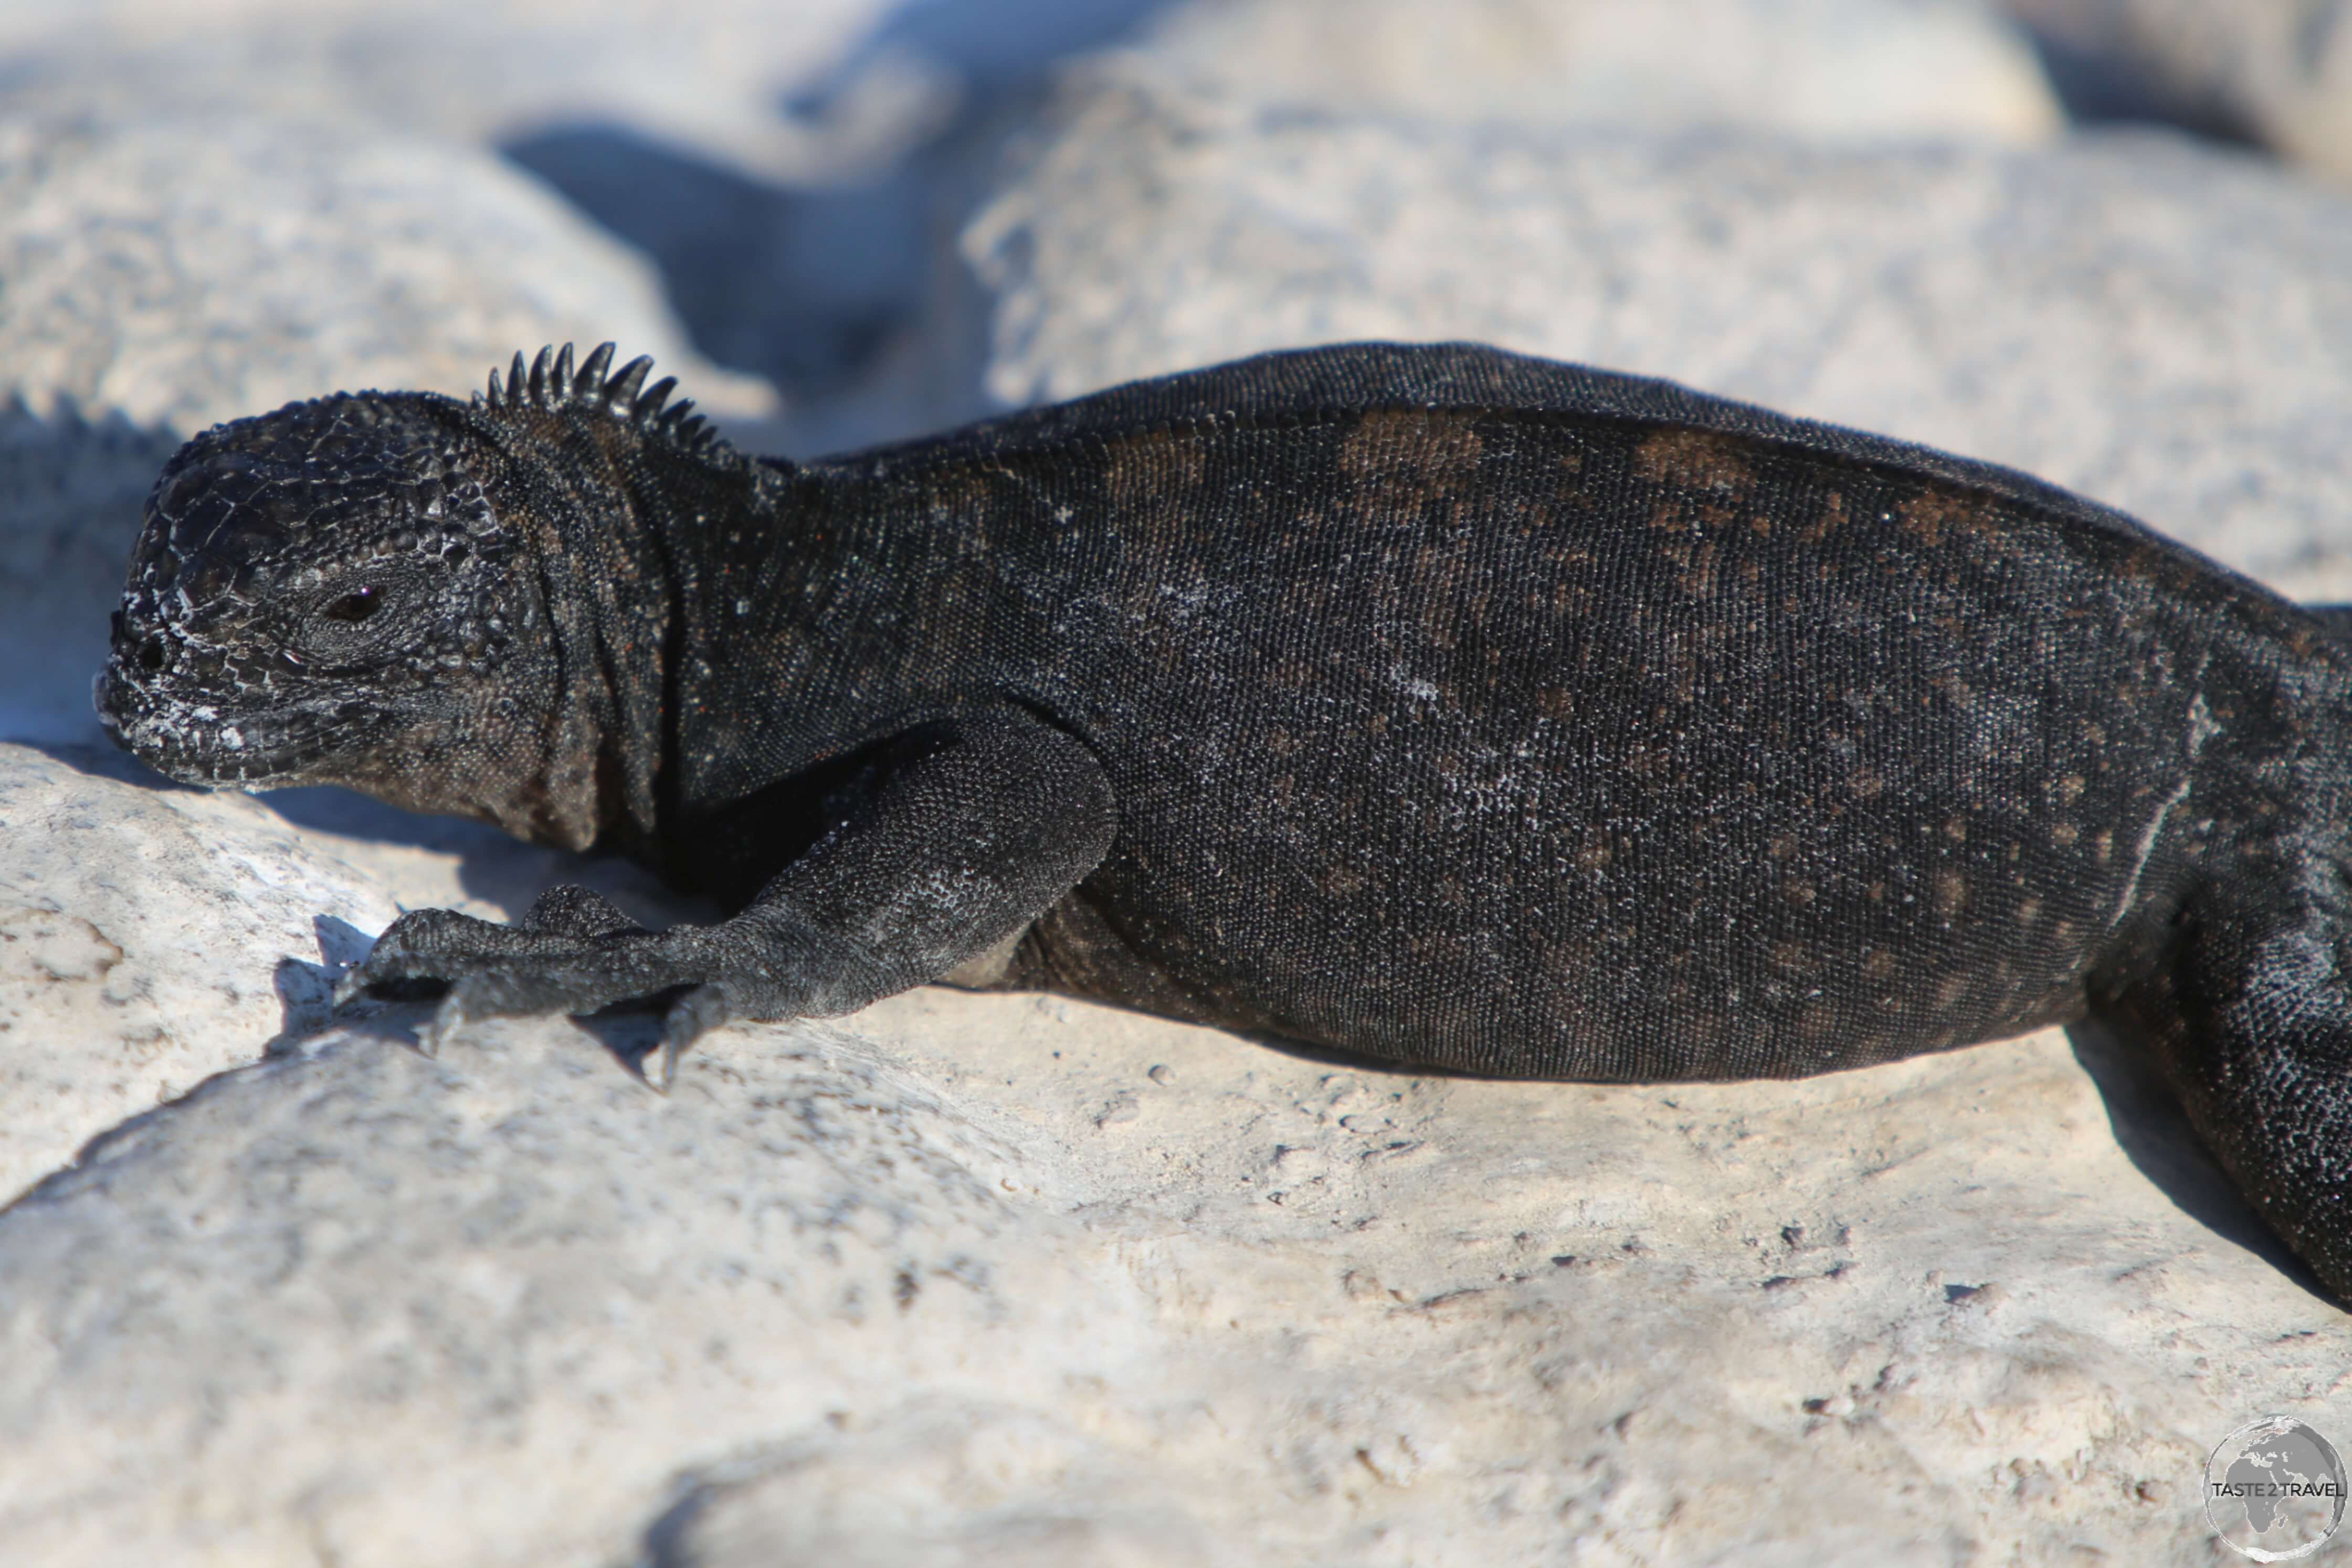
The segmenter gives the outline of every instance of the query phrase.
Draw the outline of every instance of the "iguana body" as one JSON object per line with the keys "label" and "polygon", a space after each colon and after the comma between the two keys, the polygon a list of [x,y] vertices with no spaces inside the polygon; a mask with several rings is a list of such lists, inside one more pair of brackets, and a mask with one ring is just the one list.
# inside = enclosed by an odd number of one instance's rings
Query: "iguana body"
{"label": "iguana body", "polygon": [[1861,1065],[2100,1012],[2149,1043],[2199,1127],[2265,1216],[2339,1292],[2352,1294],[2352,1010],[2342,966],[2352,659],[2315,617],[2116,513],[2010,472],[1635,380],[1470,347],[1360,346],[1280,354],[1136,385],[907,444],[802,465],[742,458],[638,392],[644,368],[541,360],[470,405],[425,393],[341,395],[217,428],[194,440],[159,478],[99,700],[125,742],[173,777],[207,783],[339,782],[573,847],[611,840],[740,913],[717,926],[643,932],[590,894],[557,889],[515,929],[429,910],[397,922],[350,984],[428,977],[455,982],[438,1024],[675,993],[667,1052],[727,1017],[826,1016],[931,979],[1060,989],[1218,1024],[1482,1072],[1612,1080],[1786,1076]]}

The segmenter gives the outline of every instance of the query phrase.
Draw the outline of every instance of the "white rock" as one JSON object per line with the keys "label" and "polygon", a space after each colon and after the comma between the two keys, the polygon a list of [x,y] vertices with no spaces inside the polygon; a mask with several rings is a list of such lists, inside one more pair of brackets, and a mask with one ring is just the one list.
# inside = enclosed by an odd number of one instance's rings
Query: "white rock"
{"label": "white rock", "polygon": [[2064,119],[2026,41],[1973,0],[1462,0],[1438,6],[1401,0],[1200,0],[1169,13],[1118,65],[1140,78],[1213,89],[1263,103],[1521,125],[1749,126],[1838,138],[1971,137],[2031,143],[2060,131]]}
{"label": "white rock", "polygon": [[128,785],[17,746],[0,747],[0,1201],[69,1160],[87,1139],[258,1054],[273,1037],[307,1035],[327,1021],[330,974],[321,962],[352,962],[397,910],[363,873],[331,856],[258,804],[241,797]]}
{"label": "white rock", "polygon": [[404,908],[445,906],[492,919],[513,919],[549,884],[583,882],[658,923],[711,916],[707,907],[664,893],[647,875],[619,861],[590,861],[519,843],[485,826],[412,816],[333,789],[303,789],[258,798],[166,786],[125,757],[80,747],[30,747],[0,742],[0,1204],[71,1158],[87,1140],[217,1073],[293,1046],[328,1023],[331,981]]}
{"label": "white rock", "polygon": [[2352,179],[2352,5],[2346,0],[2299,0],[2293,5],[2249,0],[2006,0],[2007,8],[2087,69],[2122,73],[2127,85],[2189,119],[2253,135],[2287,156],[2341,179]]}
{"label": "white rock", "polygon": [[845,157],[881,156],[932,117],[923,85],[882,74],[845,98],[833,123],[811,124],[781,115],[781,97],[842,58],[885,15],[882,0],[707,0],[691,6],[648,7],[624,0],[412,0],[394,7],[360,0],[68,0],[0,9],[0,47],[17,101],[101,99],[116,112],[220,112],[383,127],[458,143],[486,143],[530,128],[557,123],[624,125],[755,173],[785,178],[838,172]]}
{"label": "white rock", "polygon": [[539,185],[483,152],[326,122],[205,115],[122,121],[62,112],[0,127],[0,390],[44,415],[64,402],[87,413],[189,430],[327,391],[373,385],[468,394],[518,348],[535,349],[551,329],[592,343],[608,336],[660,357],[720,407],[764,408],[759,385],[696,361],[680,343],[643,260],[608,239]]}
{"label": "white rock", "polygon": [[[2139,1563],[2206,1562],[2198,1480],[2205,1448],[2251,1410],[2284,1409],[2341,1430],[2347,1321],[2284,1273],[2179,1128],[2095,1041],[2111,1111],[2056,1035],[1808,1082],[1621,1089],[1411,1078],[1074,1002],[920,992],[838,1029],[732,1029],[707,1042],[667,1103],[645,1092],[591,1034],[568,1024],[480,1028],[434,1064],[406,1048],[410,1009],[208,1084],[113,1137],[0,1217],[0,1430],[26,1462],[0,1465],[0,1536],[39,1563],[654,1561],[657,1563],[1776,1562],[2050,1561],[2085,1549]],[[1142,1108],[1133,1122],[1097,1127],[1097,1107],[1124,1091]],[[625,1054],[649,1042],[645,1028],[597,1026]]]}
{"label": "white rock", "polygon": [[1768,138],[1463,130],[1423,120],[1305,114],[1223,96],[1171,95],[1112,85],[1078,96],[1027,170],[965,232],[965,252],[995,292],[992,392],[1017,403],[1275,348],[1352,339],[1466,339],[1647,374],[2024,468],[2126,510],[2305,597],[2352,598],[2352,203],[2245,158],[2158,132],[2085,136],[2030,154],[1961,147],[1859,150]]}

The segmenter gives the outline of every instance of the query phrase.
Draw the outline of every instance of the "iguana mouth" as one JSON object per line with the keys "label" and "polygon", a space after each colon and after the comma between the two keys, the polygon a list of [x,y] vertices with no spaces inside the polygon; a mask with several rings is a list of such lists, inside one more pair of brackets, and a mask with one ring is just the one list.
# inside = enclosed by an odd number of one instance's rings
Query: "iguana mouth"
{"label": "iguana mouth", "polygon": [[348,757],[354,739],[373,727],[379,716],[371,706],[345,701],[329,704],[279,692],[275,708],[228,715],[214,704],[186,702],[125,667],[141,656],[119,648],[92,683],[93,704],[101,725],[119,745],[173,781],[214,789],[261,789],[306,782],[310,770],[331,758]]}

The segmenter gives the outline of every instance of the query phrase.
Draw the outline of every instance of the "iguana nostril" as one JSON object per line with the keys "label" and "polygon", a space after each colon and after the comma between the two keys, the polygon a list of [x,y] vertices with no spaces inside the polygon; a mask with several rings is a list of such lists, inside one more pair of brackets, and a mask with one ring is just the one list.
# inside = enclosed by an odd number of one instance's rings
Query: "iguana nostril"
{"label": "iguana nostril", "polygon": [[151,673],[163,671],[168,662],[168,652],[163,639],[159,636],[150,636],[141,644],[136,656],[138,663],[142,669]]}

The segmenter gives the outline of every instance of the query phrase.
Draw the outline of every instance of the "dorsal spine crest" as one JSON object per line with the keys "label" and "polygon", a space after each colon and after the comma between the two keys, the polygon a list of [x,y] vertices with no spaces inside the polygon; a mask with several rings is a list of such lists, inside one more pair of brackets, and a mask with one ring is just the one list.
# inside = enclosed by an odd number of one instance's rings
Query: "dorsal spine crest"
{"label": "dorsal spine crest", "polygon": [[654,363],[650,356],[637,356],[615,372],[611,371],[616,345],[609,341],[598,345],[575,369],[573,345],[545,346],[528,363],[518,350],[502,382],[499,371],[491,371],[486,392],[474,396],[477,404],[499,413],[529,409],[554,412],[573,408],[595,412],[619,420],[645,434],[688,455],[717,456],[725,445],[688,398],[669,401],[677,378],[665,376],[648,388],[643,384]]}

